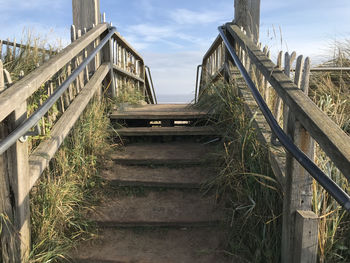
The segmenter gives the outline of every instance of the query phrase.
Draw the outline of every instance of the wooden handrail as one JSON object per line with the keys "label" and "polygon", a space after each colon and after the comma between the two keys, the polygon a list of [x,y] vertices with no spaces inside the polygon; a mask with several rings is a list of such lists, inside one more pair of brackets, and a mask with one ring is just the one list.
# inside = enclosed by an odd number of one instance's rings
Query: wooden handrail
{"label": "wooden handrail", "polygon": [[23,102],[35,92],[41,85],[47,81],[70,61],[80,53],[84,49],[96,39],[104,32],[108,29],[108,24],[100,24],[94,28],[82,37],[71,44],[56,56],[51,58],[38,68],[6,90],[0,94],[0,103],[1,107],[0,116],[0,122],[4,120],[10,113],[14,111],[17,106]]}
{"label": "wooden handrail", "polygon": [[219,46],[222,42],[222,40],[220,36],[217,36],[216,38],[206,53],[203,58],[203,65],[204,63],[213,53]]}
{"label": "wooden handrail", "polygon": [[228,25],[227,28],[229,33],[248,55],[253,63],[269,82],[283,100],[292,110],[296,117],[316,141],[344,175],[350,181],[350,137],[339,127],[323,112],[319,109],[311,99],[307,96],[280,70],[276,69],[276,65],[243,33],[237,25]]}
{"label": "wooden handrail", "polygon": [[114,35],[114,37],[115,39],[121,41],[119,42],[117,43],[121,44],[119,43],[121,42],[122,46],[128,50],[136,57],[140,60],[143,61],[143,59],[141,55],[120,35],[119,31],[118,33],[117,31]]}

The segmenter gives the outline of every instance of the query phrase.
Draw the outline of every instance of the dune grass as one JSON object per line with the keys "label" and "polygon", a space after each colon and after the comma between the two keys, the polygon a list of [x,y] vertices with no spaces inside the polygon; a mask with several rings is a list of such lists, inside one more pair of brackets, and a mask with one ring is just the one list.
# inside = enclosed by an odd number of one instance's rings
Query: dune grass
{"label": "dune grass", "polygon": [[280,243],[282,215],[282,195],[277,182],[270,168],[267,156],[267,149],[258,140],[250,119],[244,111],[243,102],[236,94],[235,87],[224,82],[220,81],[210,86],[202,94],[198,106],[210,110],[212,117],[209,121],[216,126],[221,133],[224,143],[224,150],[218,158],[221,164],[217,177],[206,185],[208,190],[212,189],[216,191],[218,198],[225,202],[228,226],[229,239],[226,254],[242,257],[242,262],[278,262],[280,254]]}

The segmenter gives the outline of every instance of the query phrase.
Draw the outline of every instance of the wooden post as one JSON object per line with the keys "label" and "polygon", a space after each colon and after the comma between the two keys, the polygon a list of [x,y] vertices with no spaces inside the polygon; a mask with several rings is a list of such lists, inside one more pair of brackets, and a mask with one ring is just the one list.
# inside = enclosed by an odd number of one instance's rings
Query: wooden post
{"label": "wooden post", "polygon": [[295,229],[295,245],[294,250],[291,254],[295,255],[294,262],[292,263],[310,263],[317,262],[318,235],[318,228],[319,222],[318,218],[314,212],[310,211],[304,211],[296,210]]}
{"label": "wooden post", "polygon": [[[3,229],[1,235],[3,262],[27,262],[30,250],[30,218],[29,195],[28,148],[27,143],[17,141],[7,152],[0,157],[0,171],[1,193],[0,210]],[[27,104],[24,102],[8,117],[6,123],[1,123],[1,137],[5,137],[26,119],[27,115]]]}
{"label": "wooden post", "polygon": [[[96,25],[100,24],[100,0],[72,0],[73,20],[73,24],[75,28],[76,32],[84,32],[85,28],[87,33],[91,29]],[[90,63],[88,68],[92,70],[94,73],[97,69],[101,64],[101,57],[98,53],[95,60]],[[100,41],[95,42],[86,49],[89,55],[95,46],[93,45],[98,45]],[[101,93],[101,89],[99,89],[97,93]]]}
{"label": "wooden post", "polygon": [[73,24],[74,24],[77,31],[86,28],[89,30],[93,27],[93,24],[97,25],[100,24],[100,1],[98,0],[72,0],[73,18]]}
{"label": "wooden post", "polygon": [[[283,216],[282,239],[282,263],[308,262],[312,263],[316,262],[317,256],[317,233],[318,225],[317,220],[311,220],[312,223],[305,221],[306,219],[298,218],[297,210],[307,211],[308,216],[312,214],[312,218],[318,218],[311,212],[312,196],[312,178],[300,164],[287,152],[286,165],[286,191],[283,202]],[[292,110],[289,113],[287,128],[287,133],[293,140],[296,145],[312,160],[314,159],[314,142],[309,134],[295,118]],[[302,82],[304,86],[300,87],[307,95],[308,89],[308,82],[310,71],[310,60],[308,59],[304,67],[303,76],[297,77],[298,83]],[[308,246],[306,253],[305,246]],[[308,253],[313,250],[313,254]],[[299,71],[303,70],[300,67]]]}
{"label": "wooden post", "polygon": [[3,67],[3,63],[1,59],[0,60],[0,94],[5,88],[5,84]]}
{"label": "wooden post", "polygon": [[242,26],[249,36],[253,35],[253,39],[255,43],[258,43],[259,39],[260,17],[260,0],[235,0],[234,4],[235,10],[235,18],[234,20],[237,25]]}

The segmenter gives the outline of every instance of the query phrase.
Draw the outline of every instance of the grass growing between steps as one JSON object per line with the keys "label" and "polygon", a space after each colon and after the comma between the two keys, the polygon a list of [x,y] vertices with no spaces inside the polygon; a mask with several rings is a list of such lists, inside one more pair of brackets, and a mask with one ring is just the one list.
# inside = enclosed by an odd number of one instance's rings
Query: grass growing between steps
{"label": "grass growing between steps", "polygon": [[225,149],[218,158],[221,162],[220,169],[216,178],[207,184],[208,190],[215,190],[218,198],[225,202],[227,214],[227,224],[229,231],[229,241],[227,247],[227,254],[241,257],[243,262],[279,262],[281,241],[282,209],[282,193],[269,165],[266,148],[257,140],[252,123],[252,119],[248,118],[244,110],[243,102],[235,93],[235,88],[223,82],[219,82],[214,85],[208,87],[203,93],[198,106],[210,110],[214,117],[208,121],[215,124],[223,137]]}
{"label": "grass growing between steps", "polygon": [[44,174],[39,182],[33,190],[31,194],[32,251],[30,258],[31,262],[59,262],[67,260],[67,253],[74,245],[78,241],[90,238],[94,235],[95,227],[84,215],[91,205],[97,202],[101,195],[102,180],[100,179],[98,171],[103,161],[105,155],[109,150],[108,134],[109,120],[106,116],[106,104],[94,100],[90,104],[73,129],[70,135],[66,140],[51,162],[50,167]]}

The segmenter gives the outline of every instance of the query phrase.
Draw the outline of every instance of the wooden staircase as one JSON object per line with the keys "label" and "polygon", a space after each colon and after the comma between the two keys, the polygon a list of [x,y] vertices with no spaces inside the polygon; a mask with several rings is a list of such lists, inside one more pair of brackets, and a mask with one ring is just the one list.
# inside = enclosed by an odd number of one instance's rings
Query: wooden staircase
{"label": "wooden staircase", "polygon": [[114,152],[111,156],[107,166],[103,172],[104,179],[117,189],[127,185],[129,193],[120,194],[118,190],[106,196],[104,202],[88,215],[101,227],[98,239],[81,244],[72,257],[74,262],[164,263],[187,262],[211,263],[216,262],[233,262],[223,255],[225,237],[223,229],[220,225],[224,217],[224,210],[216,201],[215,195],[211,194],[204,195],[200,190],[201,185],[215,175],[214,163],[211,154],[220,146],[214,143],[205,143],[215,138],[215,130],[211,127],[200,125],[205,123],[206,112],[198,111],[186,105],[147,105],[114,112],[110,115],[112,121],[123,123],[125,127],[117,129],[118,134],[128,140],[123,150]]}

